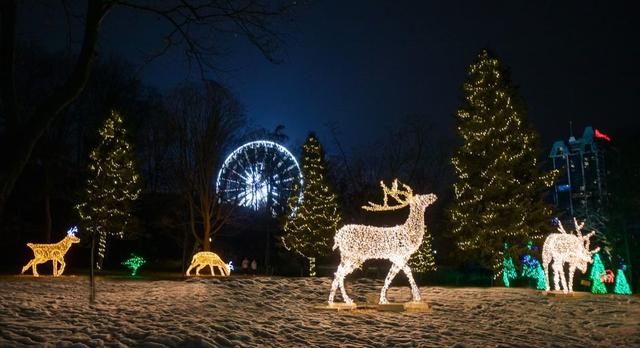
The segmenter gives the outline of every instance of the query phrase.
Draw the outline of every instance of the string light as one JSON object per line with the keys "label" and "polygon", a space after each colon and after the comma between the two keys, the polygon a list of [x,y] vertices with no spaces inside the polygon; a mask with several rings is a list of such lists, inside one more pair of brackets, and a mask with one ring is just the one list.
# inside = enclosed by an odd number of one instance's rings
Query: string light
{"label": "string light", "polygon": [[506,288],[510,287],[510,279],[514,279],[517,277],[517,273],[515,267],[515,266],[511,257],[504,257],[503,262],[503,282]]}
{"label": "string light", "polygon": [[139,256],[132,254],[130,255],[132,256],[121,264],[124,265],[131,269],[131,276],[136,276],[138,268],[142,266],[142,265],[146,263],[145,259]]}
{"label": "string light", "polygon": [[209,266],[211,270],[211,275],[214,276],[214,267],[218,268],[221,276],[229,276],[230,272],[230,265],[225,264],[219,256],[212,252],[208,252],[205,251],[196,253],[193,257],[190,265],[186,272],[186,276],[190,276],[190,271],[196,266],[196,276],[200,275],[199,273],[204,267]]}
{"label": "string light", "polygon": [[522,259],[522,276],[532,278],[536,280],[536,289],[541,290],[545,290],[547,285],[544,271],[538,260],[533,257],[529,255],[525,255]]}
{"label": "string light", "polygon": [[117,111],[112,111],[99,132],[102,141],[90,152],[89,176],[86,187],[85,201],[77,205],[76,208],[82,221],[82,226],[98,240],[98,259],[96,265],[100,270],[107,246],[107,237],[111,235],[123,238],[128,224],[132,218],[132,204],[140,195],[140,177],[136,168],[132,146],[127,141],[127,135],[122,116]]}
{"label": "string light", "polygon": [[[324,152],[316,136],[312,133],[307,138],[302,148],[302,156],[301,167],[302,175],[305,179],[301,186],[295,183],[293,193],[288,200],[289,208],[292,213],[287,216],[283,227],[284,233],[281,239],[284,247],[288,250],[295,252],[308,259],[310,277],[315,275],[316,257],[323,256],[331,251],[331,238],[335,235],[341,220],[338,208],[337,198],[329,186],[326,177],[326,166],[324,158]],[[298,197],[299,192],[304,192],[304,199],[301,203]]]}
{"label": "string light", "polygon": [[[67,231],[67,235],[63,239],[57,243],[51,244],[41,244],[27,243],[27,246],[32,249],[35,257],[26,264],[22,269],[21,274],[31,267],[32,268],[33,276],[38,277],[37,265],[51,260],[53,264],[53,276],[60,276],[64,271],[66,265],[64,261],[64,257],[72,244],[79,243],[80,239],[74,235],[78,232],[77,227],[73,227]],[[59,263],[60,268],[57,267]]]}
{"label": "string light", "polygon": [[603,280],[603,276],[606,276],[606,272],[604,266],[598,253],[596,253],[593,258],[593,266],[590,273],[591,285],[591,292],[595,294],[606,294],[607,290]]}
{"label": "string light", "polygon": [[[587,265],[592,262],[592,255],[598,252],[600,248],[590,251],[589,249],[590,237],[596,233],[592,232],[584,236],[580,233],[585,223],[578,224],[577,220],[574,217],[575,230],[576,234],[568,234],[563,227],[561,222],[558,220],[558,230],[562,233],[552,233],[546,239],[543,246],[542,258],[545,274],[545,279],[549,279],[549,267],[552,261],[554,281],[554,290],[560,290],[559,282],[562,282],[562,290],[564,294],[573,292],[573,278],[576,267],[584,274],[587,269]],[[568,284],[563,267],[566,262],[569,266],[569,275]],[[551,290],[547,281],[546,291]]]}
{"label": "string light", "polygon": [[[380,294],[379,304],[387,304],[386,292],[393,279],[400,270],[404,272],[409,280],[411,288],[413,301],[421,301],[420,293],[407,262],[411,256],[421,245],[425,229],[424,212],[427,206],[431,205],[437,198],[434,194],[418,195],[413,195],[411,188],[403,184],[403,189],[399,189],[397,178],[389,189],[381,181],[384,197],[382,205],[369,202],[369,206],[363,206],[362,208],[369,211],[387,211],[400,209],[408,205],[410,210],[408,218],[404,224],[391,227],[379,227],[363,225],[345,225],[335,234],[333,250],[340,249],[341,261],[335,273],[328,301],[329,305],[333,304],[336,290],[340,288],[343,300],[348,304],[354,304],[345,291],[344,278],[365,261],[371,259],[386,259],[393,262]],[[388,206],[388,196],[392,197],[399,204],[394,206]]]}
{"label": "string light", "polygon": [[469,67],[467,81],[463,84],[464,100],[457,112],[456,123],[457,134],[464,141],[455,151],[451,161],[457,178],[453,185],[454,201],[449,213],[453,234],[456,238],[459,249],[469,253],[482,263],[492,268],[496,277],[502,272],[503,254],[498,246],[507,241],[511,247],[510,253],[528,240],[543,240],[542,225],[552,213],[540,198],[540,192],[553,185],[556,172],[542,173],[537,167],[536,151],[537,137],[526,121],[525,111],[518,102],[519,98],[503,73],[500,61],[483,50]]}
{"label": "string light", "polygon": [[615,277],[613,271],[609,269],[607,269],[604,274],[601,275],[601,281],[604,283],[614,283]]}
{"label": "string light", "polygon": [[614,293],[619,294],[629,295],[632,293],[628,283],[625,276],[624,271],[623,269],[618,269],[616,273],[614,289]]}

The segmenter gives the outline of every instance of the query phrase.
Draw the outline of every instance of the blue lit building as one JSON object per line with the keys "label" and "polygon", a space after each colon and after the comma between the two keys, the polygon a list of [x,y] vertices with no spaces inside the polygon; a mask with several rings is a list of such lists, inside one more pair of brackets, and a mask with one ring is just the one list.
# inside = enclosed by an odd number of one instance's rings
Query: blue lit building
{"label": "blue lit building", "polygon": [[554,142],[549,155],[551,168],[559,170],[560,175],[553,188],[553,202],[555,206],[564,211],[570,216],[576,216],[588,219],[593,213],[602,212],[607,203],[608,192],[607,194],[605,157],[610,139],[607,135],[591,127],[586,127],[581,138],[571,136],[566,142],[562,140]]}

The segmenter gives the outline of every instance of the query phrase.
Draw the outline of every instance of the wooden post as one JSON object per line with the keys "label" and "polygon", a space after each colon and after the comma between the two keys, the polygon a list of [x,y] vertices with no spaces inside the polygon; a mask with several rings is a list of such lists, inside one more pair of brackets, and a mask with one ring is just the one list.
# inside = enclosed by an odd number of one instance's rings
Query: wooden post
{"label": "wooden post", "polygon": [[91,251],[91,255],[90,260],[91,258],[90,279],[90,303],[93,304],[95,303],[95,282],[94,269],[95,263],[94,259],[95,239],[95,233],[92,233]]}

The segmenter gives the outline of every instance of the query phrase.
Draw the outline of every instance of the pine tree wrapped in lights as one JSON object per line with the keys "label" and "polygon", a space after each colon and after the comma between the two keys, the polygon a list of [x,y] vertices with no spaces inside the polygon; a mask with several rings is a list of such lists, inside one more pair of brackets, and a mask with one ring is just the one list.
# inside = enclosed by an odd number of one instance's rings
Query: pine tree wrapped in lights
{"label": "pine tree wrapped in lights", "polygon": [[463,86],[464,100],[456,116],[457,133],[464,141],[455,151],[452,161],[457,179],[454,184],[454,199],[448,210],[452,232],[466,259],[477,261],[493,270],[495,275],[499,275],[502,262],[502,243],[509,243],[509,249],[505,251],[506,255],[523,254],[528,240],[538,242],[551,231],[550,222],[552,211],[542,200],[543,192],[553,184],[557,172],[543,173],[537,161],[537,134],[526,121],[524,104],[510,83],[505,70],[494,56],[483,50],[469,68],[467,79]]}
{"label": "pine tree wrapped in lights", "polygon": [[423,237],[422,242],[419,248],[412,256],[407,263],[412,270],[416,272],[424,272],[435,271],[437,268],[435,262],[431,244],[431,236],[426,227],[425,228],[425,232]]}
{"label": "pine tree wrapped in lights", "polygon": [[284,235],[282,239],[285,248],[294,251],[307,258],[309,262],[309,276],[315,276],[315,258],[328,254],[331,250],[333,239],[341,220],[338,208],[337,198],[328,185],[326,175],[326,166],[323,149],[314,133],[310,133],[303,146],[302,153],[301,170],[303,178],[303,200],[301,204],[298,200],[300,187],[296,187],[289,201],[289,206],[292,212],[286,219],[284,226]]}
{"label": "pine tree wrapped in lights", "polygon": [[503,258],[503,268],[502,272],[503,282],[505,286],[506,287],[510,287],[510,279],[514,279],[518,276],[517,275],[516,269],[512,259],[510,256]]}
{"label": "pine tree wrapped in lights", "polygon": [[623,269],[618,269],[615,278],[614,293],[619,294],[628,295],[632,294],[631,290],[625,276]]}
{"label": "pine tree wrapped in lights", "polygon": [[537,259],[530,255],[525,255],[522,259],[522,276],[532,278],[536,280],[536,290],[546,290],[546,282],[544,270],[541,265]]}
{"label": "pine tree wrapped in lights", "polygon": [[92,151],[90,155],[89,172],[84,201],[76,206],[85,230],[91,233],[98,242],[98,257],[96,265],[100,269],[106,252],[108,234],[123,238],[127,232],[127,225],[131,222],[133,203],[138,197],[140,193],[140,178],[135,164],[133,149],[127,141],[127,136],[122,117],[119,113],[112,111],[99,131],[100,143]]}
{"label": "pine tree wrapped in lights", "polygon": [[593,265],[590,273],[591,285],[591,292],[595,294],[603,294],[607,293],[606,286],[602,280],[602,276],[606,273],[604,266],[598,253],[596,253],[593,258]]}

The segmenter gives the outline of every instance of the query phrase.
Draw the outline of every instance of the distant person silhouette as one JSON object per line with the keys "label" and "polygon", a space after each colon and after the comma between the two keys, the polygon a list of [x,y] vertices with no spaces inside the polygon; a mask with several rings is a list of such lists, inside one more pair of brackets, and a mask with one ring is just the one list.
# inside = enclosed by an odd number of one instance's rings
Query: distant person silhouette
{"label": "distant person silhouette", "polygon": [[246,257],[242,260],[241,265],[242,273],[244,274],[248,274],[249,266],[249,261]]}
{"label": "distant person silhouette", "polygon": [[253,275],[257,274],[257,262],[254,258],[253,261],[251,263],[251,271]]}

